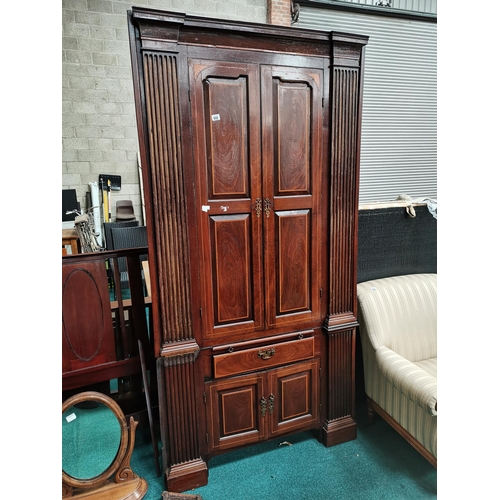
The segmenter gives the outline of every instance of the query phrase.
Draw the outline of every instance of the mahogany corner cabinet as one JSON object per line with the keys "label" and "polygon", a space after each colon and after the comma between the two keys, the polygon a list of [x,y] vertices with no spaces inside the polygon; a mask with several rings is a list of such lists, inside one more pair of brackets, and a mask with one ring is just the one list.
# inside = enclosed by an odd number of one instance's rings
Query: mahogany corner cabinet
{"label": "mahogany corner cabinet", "polygon": [[367,36],[213,19],[135,7],[128,14],[134,88],[148,235],[164,473],[167,490],[179,493],[208,483],[208,460],[216,454],[300,431],[313,430],[326,447],[356,438],[355,405],[355,371],[357,222],[363,62]]}

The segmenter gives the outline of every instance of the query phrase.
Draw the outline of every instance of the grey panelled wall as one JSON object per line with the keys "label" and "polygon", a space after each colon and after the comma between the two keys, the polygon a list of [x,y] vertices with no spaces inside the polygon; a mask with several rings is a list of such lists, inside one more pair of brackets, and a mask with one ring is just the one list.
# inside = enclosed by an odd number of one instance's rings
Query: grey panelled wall
{"label": "grey panelled wall", "polygon": [[305,28],[342,31],[370,36],[365,55],[365,65],[361,146],[360,202],[385,201],[395,200],[399,194],[406,194],[414,198],[424,197],[437,198],[437,23],[433,22],[348,12],[337,10],[307,7],[301,4],[299,21],[294,26]]}

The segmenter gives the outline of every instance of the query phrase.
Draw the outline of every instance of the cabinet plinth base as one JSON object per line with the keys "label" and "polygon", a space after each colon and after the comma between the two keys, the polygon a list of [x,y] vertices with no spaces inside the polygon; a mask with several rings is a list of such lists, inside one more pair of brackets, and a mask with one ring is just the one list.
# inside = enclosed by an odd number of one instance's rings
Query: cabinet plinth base
{"label": "cabinet plinth base", "polygon": [[208,482],[208,468],[206,462],[201,459],[195,460],[180,464],[173,465],[165,474],[165,485],[168,492],[182,492],[206,485]]}
{"label": "cabinet plinth base", "polygon": [[356,439],[357,435],[357,423],[350,417],[346,417],[337,420],[325,422],[321,433],[322,443],[327,447],[333,446],[339,444]]}

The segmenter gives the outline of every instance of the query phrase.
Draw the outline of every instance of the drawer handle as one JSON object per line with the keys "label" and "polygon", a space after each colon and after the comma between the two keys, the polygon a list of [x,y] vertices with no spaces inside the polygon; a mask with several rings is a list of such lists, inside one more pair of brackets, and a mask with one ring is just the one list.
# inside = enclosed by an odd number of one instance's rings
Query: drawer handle
{"label": "drawer handle", "polygon": [[260,349],[258,352],[258,357],[263,360],[266,360],[271,358],[275,353],[275,349],[273,348],[268,348],[264,349]]}

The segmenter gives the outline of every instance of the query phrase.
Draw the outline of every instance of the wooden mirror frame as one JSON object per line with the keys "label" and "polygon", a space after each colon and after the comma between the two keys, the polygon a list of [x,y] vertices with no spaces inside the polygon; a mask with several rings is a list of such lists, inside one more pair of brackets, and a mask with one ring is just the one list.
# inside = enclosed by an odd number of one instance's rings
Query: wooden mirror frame
{"label": "wooden mirror frame", "polygon": [[72,477],[62,470],[62,498],[69,498],[78,499],[91,498],[95,500],[117,500],[132,499],[141,500],[147,492],[148,485],[146,480],[135,475],[129,465],[135,442],[135,433],[138,422],[130,417],[128,426],[125,416],[117,403],[110,397],[101,393],[93,391],[87,391],[75,395],[67,399],[62,406],[62,413],[78,403],[91,401],[103,404],[111,410],[118,420],[121,431],[120,443],[115,457],[111,464],[101,473],[93,478],[79,479]]}

